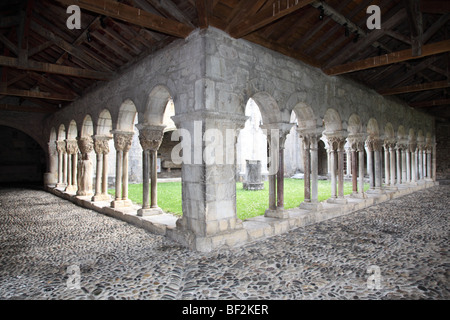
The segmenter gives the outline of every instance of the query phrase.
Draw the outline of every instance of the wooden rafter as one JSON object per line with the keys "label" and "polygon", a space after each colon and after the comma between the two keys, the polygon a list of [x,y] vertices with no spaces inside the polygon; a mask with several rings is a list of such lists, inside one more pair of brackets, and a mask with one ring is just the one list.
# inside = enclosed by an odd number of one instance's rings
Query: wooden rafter
{"label": "wooden rafter", "polygon": [[290,2],[283,2],[286,7],[280,8],[278,5],[281,1],[273,1],[273,6],[268,5],[255,15],[245,18],[242,22],[235,26],[230,29],[230,35],[236,38],[241,38],[281,18],[298,10],[315,1],[316,0],[299,0],[292,3],[290,7],[285,4]]}
{"label": "wooden rafter", "polygon": [[113,74],[106,72],[83,69],[66,66],[55,64],[40,62],[32,60],[27,61],[26,65],[20,65],[17,58],[8,57],[4,56],[0,56],[0,66],[4,66],[11,67],[23,70],[27,70],[32,71],[49,73],[58,74],[75,77],[92,79],[99,80],[110,80]]}
{"label": "wooden rafter", "polygon": [[379,90],[378,93],[382,95],[395,95],[400,94],[417,92],[430,90],[446,88],[450,87],[450,82],[448,81],[439,81],[435,82],[422,84],[419,84],[402,87],[387,89],[383,90]]}
{"label": "wooden rafter", "polygon": [[435,43],[422,46],[422,54],[419,56],[413,56],[410,49],[394,52],[379,56],[369,58],[345,64],[329,68],[322,70],[328,75],[337,75],[349,73],[351,72],[369,69],[409,60],[416,59],[428,56],[442,53],[450,51],[450,40],[446,40]]}
{"label": "wooden rafter", "polygon": [[410,106],[413,107],[417,108],[428,107],[438,106],[445,105],[450,105],[450,99],[437,99],[439,100],[423,101],[410,103]]}
{"label": "wooden rafter", "polygon": [[6,88],[6,84],[0,84],[0,94],[3,95],[34,98],[51,100],[68,101],[74,101],[75,97],[71,95],[54,93],[48,92],[44,92],[29,90],[25,90]]}
{"label": "wooden rafter", "polygon": [[81,8],[87,10],[106,16],[120,20],[169,35],[181,38],[186,38],[194,29],[187,25],[177,21],[165,18],[125,4],[111,0],[56,0],[66,5],[77,5]]}
{"label": "wooden rafter", "polygon": [[57,111],[58,110],[57,108],[47,107],[37,107],[22,105],[2,104],[0,104],[0,110],[4,110],[11,111],[19,112],[40,113],[53,113]]}

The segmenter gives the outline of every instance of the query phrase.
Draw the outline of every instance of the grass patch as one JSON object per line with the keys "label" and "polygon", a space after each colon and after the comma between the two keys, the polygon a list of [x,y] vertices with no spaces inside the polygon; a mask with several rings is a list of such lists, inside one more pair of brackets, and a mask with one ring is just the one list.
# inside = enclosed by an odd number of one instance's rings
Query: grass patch
{"label": "grass patch", "polygon": [[[266,181],[264,190],[252,191],[244,190],[241,182],[236,183],[236,198],[237,214],[238,218],[244,220],[256,216],[263,215],[268,206],[269,193],[268,188],[268,181]],[[158,204],[165,212],[169,212],[181,216],[182,214],[182,193],[181,182],[166,182],[164,183],[158,183]],[[286,178],[284,181],[284,192],[285,208],[288,209],[296,207],[304,200],[304,180]],[[318,197],[321,202],[331,197],[331,185],[330,181],[323,180],[319,180],[318,189]],[[129,199],[136,203],[141,204],[142,200],[143,187],[142,184],[129,184]],[[344,182],[344,194],[352,194],[352,182]],[[114,196],[114,189],[110,189],[109,193]],[[365,191],[369,188],[368,184],[365,184]]]}

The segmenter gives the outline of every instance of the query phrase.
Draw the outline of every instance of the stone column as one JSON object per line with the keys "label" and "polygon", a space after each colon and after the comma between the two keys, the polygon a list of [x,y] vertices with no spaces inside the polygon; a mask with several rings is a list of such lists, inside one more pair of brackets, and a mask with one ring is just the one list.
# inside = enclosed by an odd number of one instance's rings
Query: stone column
{"label": "stone column", "polygon": [[427,145],[426,149],[427,165],[427,171],[426,180],[430,181],[434,180],[432,178],[432,145],[430,144],[431,145]]}
{"label": "stone column", "polygon": [[95,135],[94,138],[94,149],[96,154],[97,162],[96,177],[95,190],[95,194],[92,199],[92,201],[110,201],[111,199],[110,195],[107,193],[108,181],[108,164],[109,144],[110,136]]}
{"label": "stone column", "polygon": [[374,168],[375,184],[375,188],[377,191],[381,191],[382,187],[382,166],[381,151],[382,145],[381,140],[377,139],[374,139],[373,143],[374,157]]}
{"label": "stone column", "polygon": [[384,160],[385,168],[384,166],[385,172],[385,186],[388,187],[390,186],[391,179],[390,178],[390,167],[389,148],[389,142],[385,140],[383,148],[384,152]]}
{"label": "stone column", "polygon": [[[246,118],[237,114],[224,113],[207,110],[198,110],[185,114],[177,115],[172,117],[178,129],[177,133],[181,138],[181,148],[182,156],[174,162],[182,162],[182,180],[183,188],[182,193],[183,215],[176,223],[176,229],[167,232],[189,247],[205,252],[218,244],[212,240],[220,241],[225,233],[228,238],[232,237],[237,244],[246,234],[241,220],[236,217],[236,162],[235,145],[237,141],[238,130],[244,127]],[[211,134],[215,135],[219,140],[211,139]],[[223,145],[218,142],[222,138]]]}
{"label": "stone column", "polygon": [[57,140],[59,141],[56,141],[56,145],[58,156],[58,173],[57,178],[58,176],[56,188],[65,188],[66,186],[64,183],[64,175],[63,171],[64,163],[64,154],[66,151],[66,145],[65,141],[61,140]]}
{"label": "stone column", "polygon": [[311,206],[312,204],[316,210],[320,204],[319,205],[318,196],[318,167],[319,163],[318,158],[318,143],[320,139],[320,134],[310,134],[310,147],[311,169]]}
{"label": "stone column", "polygon": [[410,163],[411,171],[411,184],[416,184],[417,178],[417,164],[416,166],[417,159],[415,151],[416,149],[416,145],[414,142],[410,142],[409,145],[409,151],[411,155],[411,165]]}
{"label": "stone column", "polygon": [[[68,161],[67,148],[66,150],[63,154],[63,183],[66,187],[68,184]],[[62,142],[66,143],[65,141]]]}
{"label": "stone column", "polygon": [[304,194],[304,202],[300,203],[300,208],[311,210],[317,210],[320,206],[318,199],[318,142],[320,138],[320,135],[312,131],[299,130],[299,135],[303,142],[304,168],[304,181],[305,185]]}
{"label": "stone column", "polygon": [[134,132],[132,132],[113,130],[114,139],[114,143],[116,151],[116,170],[115,199],[111,203],[111,207],[115,208],[131,206],[132,202],[128,198],[128,153],[131,147]]}
{"label": "stone column", "polygon": [[69,159],[70,168],[69,173],[68,185],[65,191],[68,192],[76,192],[78,188],[77,183],[77,161],[79,149],[78,148],[78,144],[76,140],[67,140],[66,143],[66,147]]}
{"label": "stone column", "polygon": [[406,161],[406,179],[407,183],[411,183],[411,155],[409,145],[407,145],[405,149]]}
{"label": "stone column", "polygon": [[346,176],[350,176],[352,171],[352,151],[350,147],[348,147],[345,149],[346,155]]}
{"label": "stone column", "polygon": [[306,203],[310,203],[311,201],[311,179],[310,181],[311,175],[310,173],[311,171],[310,143],[310,140],[308,135],[301,135],[300,133],[300,137],[302,141],[303,150],[304,172],[304,202]]}
{"label": "stone column", "polygon": [[374,190],[375,188],[375,182],[373,164],[373,145],[372,140],[368,139],[367,141],[366,139],[367,159],[367,169],[369,176],[369,182],[370,190]]}
{"label": "stone column", "polygon": [[432,144],[432,180],[435,181],[436,181],[436,147],[435,138]]}
{"label": "stone column", "polygon": [[364,144],[363,140],[357,142],[357,150],[359,159],[358,168],[359,174],[358,172],[359,182],[358,193],[357,197],[361,198],[365,198],[367,197],[364,191],[364,163]]}
{"label": "stone column", "polygon": [[[344,172],[344,161],[343,157],[344,147],[346,142],[344,132],[337,132],[330,134],[326,134],[330,147],[331,163],[332,170],[331,171],[331,198],[326,201],[332,203],[336,203],[343,204],[348,202],[344,197],[343,187],[344,179],[343,180]],[[336,177],[338,181],[337,192],[336,191]],[[336,169],[336,155],[338,161]]]}
{"label": "stone column", "polygon": [[401,160],[402,166],[401,164],[402,170],[402,184],[406,184],[408,182],[407,179],[407,172],[406,155],[406,147],[407,146],[403,145],[401,151]]}
{"label": "stone column", "polygon": [[364,191],[364,145],[364,134],[353,134],[348,137],[349,142],[352,150],[352,155],[354,155],[354,159],[352,159],[352,172],[353,190],[352,197],[357,198],[366,198]]}
{"label": "stone column", "polygon": [[397,178],[397,182],[396,180],[397,185],[401,184],[402,183],[402,179],[401,162],[401,150],[402,146],[398,143],[397,142],[396,149],[396,156],[397,172],[396,174]]}
{"label": "stone column", "polygon": [[93,141],[92,137],[82,137],[78,139],[78,147],[81,153],[81,160],[78,164],[78,173],[77,171],[78,185],[77,196],[93,196],[92,187],[92,172],[93,167],[92,162],[90,158],[90,154],[93,149]]}
{"label": "stone column", "polygon": [[[276,180],[276,210],[273,209],[273,194],[269,199],[269,209],[265,213],[266,217],[280,218],[283,219],[288,217],[288,213],[284,211],[284,151],[286,138],[294,124],[282,123],[271,123],[273,124],[263,125],[263,129],[266,129],[268,133],[268,138],[271,142],[270,147],[272,158],[278,152],[276,179],[275,177],[271,178]],[[272,187],[269,187],[269,192],[273,191],[273,186],[274,182],[269,180],[269,184],[272,183]]]}
{"label": "stone column", "polygon": [[390,172],[390,177],[391,181],[390,182],[390,186],[391,188],[395,188],[396,178],[396,168],[395,149],[395,143],[393,142],[389,144]]}
{"label": "stone column", "polygon": [[44,175],[44,184],[47,186],[55,186],[58,182],[58,154],[56,145],[55,141],[53,141],[48,143],[48,166],[47,171]]}
{"label": "stone column", "polygon": [[419,144],[417,149],[418,153],[418,166],[419,180],[423,180],[424,178],[423,164],[422,153],[423,146],[420,144]]}
{"label": "stone column", "polygon": [[[138,212],[138,216],[146,216],[159,214],[163,213],[162,209],[158,207],[157,200],[157,152],[162,142],[165,126],[153,126],[140,124],[136,126],[139,130],[139,138],[143,151],[143,206]],[[151,185],[149,185],[149,180],[151,180]]]}

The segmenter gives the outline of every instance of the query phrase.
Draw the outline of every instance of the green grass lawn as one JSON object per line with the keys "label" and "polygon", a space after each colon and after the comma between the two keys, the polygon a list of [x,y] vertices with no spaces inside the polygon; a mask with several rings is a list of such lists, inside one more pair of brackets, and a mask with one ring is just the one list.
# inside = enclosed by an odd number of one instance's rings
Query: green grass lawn
{"label": "green grass lawn", "polygon": [[[243,220],[256,216],[263,215],[268,206],[269,193],[268,188],[268,181],[266,181],[264,190],[254,191],[244,190],[241,182],[236,184],[236,194],[237,216]],[[182,209],[181,182],[166,182],[164,183],[158,183],[158,204],[165,212],[169,212],[178,215],[182,216]],[[304,180],[286,178],[284,181],[284,192],[285,208],[288,209],[296,207],[303,201],[304,191]],[[129,184],[129,199],[138,204],[142,204],[142,184]],[[331,195],[331,188],[330,181],[319,180],[319,202],[328,199]],[[344,182],[344,194],[352,194],[352,186],[351,182]],[[114,189],[110,189],[109,193],[114,195]],[[368,184],[365,184],[365,190],[368,190]]]}

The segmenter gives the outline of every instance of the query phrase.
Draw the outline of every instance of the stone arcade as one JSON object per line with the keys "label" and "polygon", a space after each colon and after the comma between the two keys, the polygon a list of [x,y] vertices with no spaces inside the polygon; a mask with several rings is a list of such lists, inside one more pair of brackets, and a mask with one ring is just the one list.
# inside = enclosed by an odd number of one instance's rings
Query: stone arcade
{"label": "stone arcade", "polygon": [[[344,78],[327,76],[319,70],[301,62],[242,39],[234,39],[222,31],[211,27],[193,31],[185,40],[178,40],[138,62],[113,80],[94,88],[67,107],[46,119],[43,128],[47,141],[48,171],[45,176],[47,190],[81,205],[129,222],[175,240],[190,248],[201,251],[208,251],[225,246],[235,246],[342,215],[379,202],[435,185],[436,176],[435,119]],[[236,216],[236,162],[220,164],[192,161],[182,164],[182,187],[183,215],[181,219],[165,213],[158,207],[157,194],[156,154],[161,144],[165,126],[163,119],[166,105],[172,98],[176,113],[172,118],[177,128],[185,130],[194,137],[198,128],[195,123],[201,122],[201,136],[209,129],[219,130],[225,138],[227,129],[238,132],[246,125],[245,106],[250,97],[255,101],[262,115],[262,128],[266,129],[271,158],[279,164],[277,172],[269,172],[269,196],[266,215],[241,222]],[[296,133],[295,139],[302,148],[305,185],[304,202],[294,209],[284,210],[284,147],[287,135],[293,128]],[[133,140],[138,138],[142,149],[144,190],[142,207],[135,205],[128,198],[129,151]],[[325,202],[318,202],[318,143],[323,140],[328,148],[331,184],[331,198]],[[107,192],[108,154],[115,151],[115,198],[111,199]],[[353,194],[347,197],[343,194],[344,170],[352,178]],[[364,193],[364,174],[367,170],[371,189]],[[297,116],[297,125],[290,121],[292,111]],[[138,137],[134,133],[135,126],[139,132]]]}

